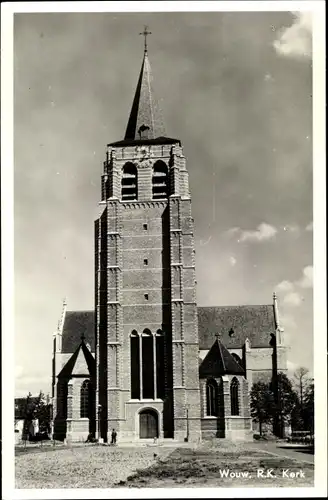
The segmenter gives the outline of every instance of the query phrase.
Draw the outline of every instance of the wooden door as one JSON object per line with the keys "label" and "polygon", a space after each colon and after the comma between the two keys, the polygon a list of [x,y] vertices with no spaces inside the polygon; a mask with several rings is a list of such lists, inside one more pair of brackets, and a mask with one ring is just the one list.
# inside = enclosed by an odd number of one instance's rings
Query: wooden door
{"label": "wooden door", "polygon": [[147,410],[140,413],[140,439],[146,439],[158,437],[158,418],[156,412],[151,410]]}

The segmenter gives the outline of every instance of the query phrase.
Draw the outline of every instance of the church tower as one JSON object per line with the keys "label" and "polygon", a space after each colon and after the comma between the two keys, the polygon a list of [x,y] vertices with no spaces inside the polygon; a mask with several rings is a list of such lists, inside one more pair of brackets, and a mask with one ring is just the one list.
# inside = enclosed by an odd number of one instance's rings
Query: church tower
{"label": "church tower", "polygon": [[188,173],[180,141],[166,136],[160,110],[154,96],[147,47],[147,36],[149,32],[144,29],[145,47],[141,69],[124,139],[108,145],[101,182],[100,216],[95,223],[95,280],[97,384],[96,397],[98,425],[101,437],[107,440],[113,428],[117,430],[120,441],[160,438],[199,440],[200,436],[199,352],[195,272],[194,239]]}

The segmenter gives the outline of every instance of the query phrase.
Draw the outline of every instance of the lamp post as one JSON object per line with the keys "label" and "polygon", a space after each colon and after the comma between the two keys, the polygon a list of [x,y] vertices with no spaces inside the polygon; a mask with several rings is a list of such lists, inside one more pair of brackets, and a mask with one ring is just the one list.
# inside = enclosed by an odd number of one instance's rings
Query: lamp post
{"label": "lamp post", "polygon": [[278,375],[277,356],[277,341],[275,333],[271,333],[270,347],[272,347],[272,385],[274,396],[275,406],[274,429],[274,433],[277,437],[281,438],[283,433],[283,424],[281,412],[280,401],[280,391]]}
{"label": "lamp post", "polygon": [[187,443],[189,440],[189,411],[190,405],[188,404],[186,404],[186,412],[187,428],[186,430],[187,432],[185,440]]}
{"label": "lamp post", "polygon": [[101,435],[100,432],[100,416],[102,408],[102,406],[100,403],[98,406],[98,442],[100,442]]}

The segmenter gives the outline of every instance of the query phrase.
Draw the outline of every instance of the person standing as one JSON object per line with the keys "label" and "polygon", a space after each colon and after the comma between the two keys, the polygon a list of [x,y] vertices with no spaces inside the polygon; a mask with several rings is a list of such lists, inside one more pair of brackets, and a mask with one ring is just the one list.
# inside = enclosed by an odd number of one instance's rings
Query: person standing
{"label": "person standing", "polygon": [[114,429],[113,428],[111,435],[111,444],[115,445],[116,444],[117,434],[116,430]]}

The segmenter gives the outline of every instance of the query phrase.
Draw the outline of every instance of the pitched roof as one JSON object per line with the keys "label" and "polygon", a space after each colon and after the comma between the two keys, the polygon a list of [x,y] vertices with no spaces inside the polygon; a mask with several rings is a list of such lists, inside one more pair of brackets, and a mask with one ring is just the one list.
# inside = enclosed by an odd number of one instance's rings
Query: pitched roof
{"label": "pitched roof", "polygon": [[90,344],[91,350],[93,353],[95,349],[95,311],[67,311],[65,315],[62,336],[62,353],[73,353],[80,342],[81,337],[85,336],[85,342]]}
{"label": "pitched roof", "polygon": [[[234,348],[241,348],[244,344],[247,337],[249,339],[251,347],[269,347],[269,343],[271,339],[271,333],[274,333],[276,328],[273,305],[244,305],[242,306],[198,307],[198,317],[199,345],[200,349],[205,350],[210,349],[214,342],[216,333],[220,333],[223,344],[229,349]],[[228,334],[233,330],[232,334]]]}
{"label": "pitched roof", "polygon": [[67,362],[62,369],[58,375],[58,377],[68,377],[72,375],[88,375],[95,376],[96,365],[95,360],[93,356],[87,347],[84,340],[81,340],[80,344]]}
{"label": "pitched roof", "polygon": [[139,131],[140,127],[148,127],[148,138],[152,139],[165,136],[165,131],[160,109],[156,100],[155,101],[152,85],[152,75],[147,52],[145,51],[137,86],[125,135],[125,140],[140,140]]}
{"label": "pitched roof", "polygon": [[[208,307],[198,307],[198,316],[199,346],[201,350],[207,350],[211,348],[215,339],[215,334],[220,332],[222,342],[228,349],[235,348],[241,348],[245,343],[246,338],[248,338],[252,347],[270,347],[271,333],[274,333],[276,328],[273,305],[250,305],[248,306],[230,306]],[[73,353],[80,342],[81,336],[85,335],[85,342],[90,344],[92,353],[95,351],[95,311],[67,311],[65,317],[63,329],[62,346],[62,353]],[[233,336],[228,335],[231,329],[233,329]]]}
{"label": "pitched roof", "polygon": [[220,340],[216,339],[211,348],[205,357],[202,363],[199,368],[200,377],[206,377],[210,376],[214,377],[218,377],[225,374],[238,375],[243,375],[244,373],[243,369],[225,347]]}

